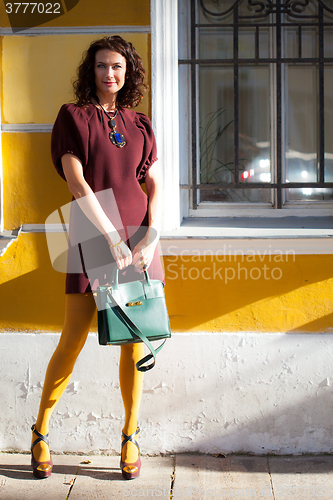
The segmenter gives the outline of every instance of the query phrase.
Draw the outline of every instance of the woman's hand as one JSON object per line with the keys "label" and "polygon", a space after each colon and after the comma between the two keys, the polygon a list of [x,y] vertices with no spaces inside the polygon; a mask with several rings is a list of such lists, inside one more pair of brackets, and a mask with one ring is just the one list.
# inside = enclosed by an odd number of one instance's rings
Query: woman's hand
{"label": "woman's hand", "polygon": [[115,259],[117,265],[120,270],[124,269],[132,263],[132,255],[131,251],[127,245],[122,241],[119,245],[113,246],[115,247],[110,246],[110,250],[114,259]]}
{"label": "woman's hand", "polygon": [[144,264],[145,268],[150,267],[159,238],[159,228],[161,227],[162,217],[162,198],[163,200],[161,173],[157,161],[149,169],[145,178],[145,183],[149,202],[148,207],[148,216],[149,226],[145,236],[136,246],[133,250],[133,259],[132,263],[138,271],[142,272]]}
{"label": "woman's hand", "polygon": [[146,270],[151,264],[158,241],[158,233],[154,228],[150,227],[147,232],[144,238],[137,244],[133,250],[133,255],[132,264],[135,266],[136,270],[142,272],[144,264]]}

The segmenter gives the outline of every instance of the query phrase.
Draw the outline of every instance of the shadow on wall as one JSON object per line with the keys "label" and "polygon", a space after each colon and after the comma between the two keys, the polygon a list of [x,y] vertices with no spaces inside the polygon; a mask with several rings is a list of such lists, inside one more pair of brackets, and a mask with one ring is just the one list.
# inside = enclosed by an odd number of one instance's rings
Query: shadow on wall
{"label": "shadow on wall", "polygon": [[[212,433],[208,439],[197,440],[196,445],[200,451],[216,449],[216,453],[243,453],[253,452],[257,454],[270,454],[283,455],[307,453],[333,453],[332,424],[328,425],[329,414],[327,410],[333,406],[333,391],[329,389],[320,395],[306,401],[268,411],[258,409],[261,415],[250,422],[246,416],[246,407],[244,413],[239,415],[237,419],[230,423],[223,432]],[[329,470],[332,470],[332,463]]]}
{"label": "shadow on wall", "polygon": [[65,274],[54,271],[51,265],[48,253],[45,234],[21,234],[17,241],[13,243],[1,258],[0,263],[2,269],[0,280],[4,282],[0,283],[0,330],[30,331],[60,331],[63,326],[65,302]]}
{"label": "shadow on wall", "polygon": [[[165,257],[166,286],[165,290],[172,331],[209,331],[240,332],[244,331],[277,332],[324,332],[332,329],[332,316],[333,300],[331,292],[333,281],[333,263],[331,255],[293,255],[281,262],[273,262],[270,257],[257,257],[249,263],[240,256],[231,262],[220,262],[197,257],[188,257],[189,261]],[[63,323],[65,295],[65,274],[54,271],[51,265],[44,234],[21,234],[0,260],[1,271],[0,298],[1,329],[59,331]]]}
{"label": "shadow on wall", "polygon": [[288,335],[229,334],[213,335],[177,335],[167,343],[160,359],[166,358],[170,367],[165,376],[164,394],[158,393],[152,397],[162,400],[155,403],[157,407],[163,407],[172,398],[171,407],[177,408],[177,423],[168,415],[158,415],[158,421],[165,434],[164,438],[174,452],[278,454],[333,453],[333,423],[332,418],[333,394],[331,383],[333,364],[331,352],[332,334]]}
{"label": "shadow on wall", "polygon": [[302,327],[294,330],[290,330],[290,331],[286,333],[298,333],[301,329],[302,333],[309,333],[318,332],[320,333],[325,332],[328,330],[333,332],[333,313],[330,313],[306,324],[302,325]]}
{"label": "shadow on wall", "polygon": [[331,255],[288,255],[281,255],[282,261],[276,263],[270,256],[255,256],[249,261],[243,256],[232,257],[230,261],[224,262],[201,256],[164,258],[166,278],[166,295],[172,329],[176,331],[188,330],[215,331],[260,331],[264,332],[285,331],[304,331],[315,331],[319,326],[321,331],[328,331],[332,325],[329,313],[333,308],[333,298],[331,293],[333,272],[333,260]]}

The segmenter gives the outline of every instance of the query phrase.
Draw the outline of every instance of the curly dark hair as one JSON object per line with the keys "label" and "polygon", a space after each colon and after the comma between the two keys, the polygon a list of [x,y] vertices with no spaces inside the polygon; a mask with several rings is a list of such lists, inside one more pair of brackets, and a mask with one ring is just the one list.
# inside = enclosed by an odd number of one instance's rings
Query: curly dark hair
{"label": "curly dark hair", "polygon": [[126,60],[126,76],[125,83],[118,93],[117,98],[117,104],[126,108],[136,107],[142,99],[147,86],[144,82],[145,72],[141,59],[132,44],[121,37],[116,35],[107,37],[92,42],[88,50],[84,52],[82,61],[77,71],[77,78],[73,84],[76,101],[76,105],[83,108],[89,104],[91,97],[95,97],[95,74],[94,69],[96,52],[100,50],[107,49],[121,54]]}

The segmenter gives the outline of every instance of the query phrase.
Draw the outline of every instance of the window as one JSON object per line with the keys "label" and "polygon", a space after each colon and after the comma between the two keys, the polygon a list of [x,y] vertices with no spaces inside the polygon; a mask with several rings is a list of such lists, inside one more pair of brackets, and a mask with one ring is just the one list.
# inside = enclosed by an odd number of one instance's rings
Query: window
{"label": "window", "polygon": [[332,208],[333,201],[333,2],[326,0],[283,0],[254,2],[250,0],[185,0],[179,3],[179,56],[181,143],[181,163],[185,168],[181,175],[181,197],[188,205],[188,216],[223,215],[228,208],[255,209],[267,213],[266,209]]}

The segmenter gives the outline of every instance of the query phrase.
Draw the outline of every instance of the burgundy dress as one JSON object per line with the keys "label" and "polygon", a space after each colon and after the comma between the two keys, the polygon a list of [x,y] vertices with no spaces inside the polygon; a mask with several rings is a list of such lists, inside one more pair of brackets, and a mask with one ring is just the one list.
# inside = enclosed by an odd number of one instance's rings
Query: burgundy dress
{"label": "burgundy dress", "polygon": [[[85,109],[72,104],[66,104],[61,107],[53,128],[51,143],[52,160],[59,174],[66,180],[62,169],[61,158],[66,152],[75,155],[82,163],[85,179],[95,194],[105,212],[123,239],[132,250],[145,234],[148,226],[148,200],[140,185],[144,180],[149,169],[156,160],[156,144],[150,121],[146,115],[126,109],[120,108],[116,117],[117,132],[124,135],[127,144],[121,149],[112,144],[109,138],[110,129],[106,114],[91,103]],[[69,238],[69,245],[66,284],[66,293],[84,293],[94,290],[97,286],[109,283],[110,276],[115,263],[105,238],[87,218],[74,200],[71,208]],[[149,276],[153,279],[164,280],[160,258],[157,247],[149,270]],[[142,274],[135,271],[134,266],[130,266],[120,273],[119,279],[123,282],[142,278]]]}

